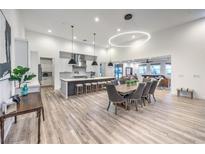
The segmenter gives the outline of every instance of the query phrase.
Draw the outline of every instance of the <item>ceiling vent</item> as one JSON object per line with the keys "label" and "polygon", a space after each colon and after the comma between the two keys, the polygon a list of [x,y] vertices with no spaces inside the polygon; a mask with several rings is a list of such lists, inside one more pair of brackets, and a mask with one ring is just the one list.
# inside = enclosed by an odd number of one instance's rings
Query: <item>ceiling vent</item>
{"label": "ceiling vent", "polygon": [[125,20],[129,20],[132,19],[133,15],[131,14],[126,14],[124,17]]}

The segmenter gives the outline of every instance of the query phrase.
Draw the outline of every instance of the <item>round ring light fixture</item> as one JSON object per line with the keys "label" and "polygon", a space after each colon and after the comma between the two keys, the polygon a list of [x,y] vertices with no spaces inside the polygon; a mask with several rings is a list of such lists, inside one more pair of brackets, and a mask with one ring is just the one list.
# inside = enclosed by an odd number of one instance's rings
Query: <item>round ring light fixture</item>
{"label": "round ring light fixture", "polygon": [[130,32],[125,32],[117,34],[111,37],[110,37],[108,41],[111,46],[118,47],[132,47],[137,46],[135,44],[131,45],[119,45],[112,42],[112,40],[121,36],[129,34],[142,34],[146,36],[147,38],[139,45],[138,43],[138,46],[144,45],[146,43],[151,39],[151,35],[149,33],[142,31],[128,31]]}

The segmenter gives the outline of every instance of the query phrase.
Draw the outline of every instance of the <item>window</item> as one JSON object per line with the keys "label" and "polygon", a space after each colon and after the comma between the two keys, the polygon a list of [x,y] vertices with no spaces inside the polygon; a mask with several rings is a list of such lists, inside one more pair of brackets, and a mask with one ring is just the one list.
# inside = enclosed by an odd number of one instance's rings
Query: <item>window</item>
{"label": "window", "polygon": [[147,66],[146,65],[143,65],[139,66],[139,74],[143,75],[146,74],[147,70]]}
{"label": "window", "polygon": [[160,64],[152,64],[150,68],[151,70],[151,74],[154,75],[159,75],[160,73]]}
{"label": "window", "polygon": [[116,79],[120,79],[123,75],[123,65],[121,64],[115,64],[115,77]]}
{"label": "window", "polygon": [[166,63],[165,68],[166,75],[171,75],[172,71],[172,69],[171,64],[167,64]]}

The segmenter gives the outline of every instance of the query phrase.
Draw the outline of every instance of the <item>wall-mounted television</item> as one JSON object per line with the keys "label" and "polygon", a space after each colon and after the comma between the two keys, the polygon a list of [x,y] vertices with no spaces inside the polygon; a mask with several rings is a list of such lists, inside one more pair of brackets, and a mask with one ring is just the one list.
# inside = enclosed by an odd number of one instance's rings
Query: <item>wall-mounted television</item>
{"label": "wall-mounted television", "polygon": [[11,67],[11,35],[11,28],[2,11],[1,9],[0,12],[0,80],[8,79],[10,77]]}

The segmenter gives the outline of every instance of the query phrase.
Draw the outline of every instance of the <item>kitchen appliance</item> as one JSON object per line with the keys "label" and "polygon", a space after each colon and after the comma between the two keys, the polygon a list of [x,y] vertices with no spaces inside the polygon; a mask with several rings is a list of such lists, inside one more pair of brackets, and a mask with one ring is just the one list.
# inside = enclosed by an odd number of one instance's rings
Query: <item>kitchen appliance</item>
{"label": "kitchen appliance", "polygon": [[74,55],[74,59],[76,63],[76,64],[72,66],[74,67],[86,68],[86,62],[85,55],[79,54],[72,54]]}

